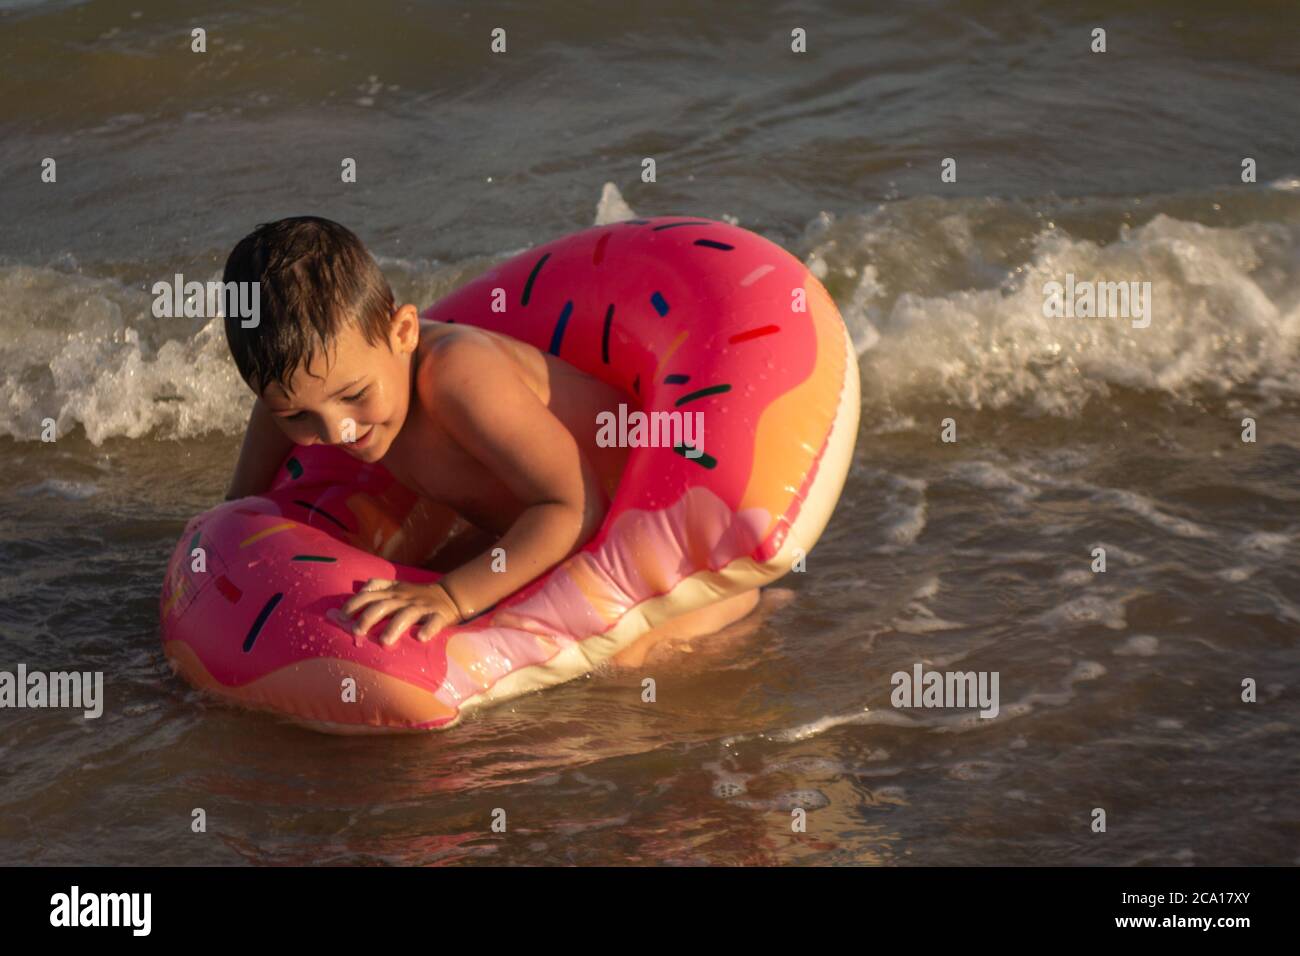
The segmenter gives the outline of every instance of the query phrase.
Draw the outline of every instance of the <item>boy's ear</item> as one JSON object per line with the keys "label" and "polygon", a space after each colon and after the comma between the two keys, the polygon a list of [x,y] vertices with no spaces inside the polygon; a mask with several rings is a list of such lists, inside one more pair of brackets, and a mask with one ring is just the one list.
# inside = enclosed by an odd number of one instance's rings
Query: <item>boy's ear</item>
{"label": "boy's ear", "polygon": [[419,327],[419,314],[417,308],[412,304],[401,305],[394,314],[390,329],[390,347],[396,352],[405,353],[414,351],[418,345],[420,336]]}

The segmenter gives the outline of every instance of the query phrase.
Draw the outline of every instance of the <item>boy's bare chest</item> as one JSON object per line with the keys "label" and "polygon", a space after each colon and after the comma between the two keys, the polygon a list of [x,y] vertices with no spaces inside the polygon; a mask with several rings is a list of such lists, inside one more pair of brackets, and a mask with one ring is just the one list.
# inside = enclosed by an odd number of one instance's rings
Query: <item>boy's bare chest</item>
{"label": "boy's bare chest", "polygon": [[[382,462],[396,478],[416,493],[450,506],[475,525],[504,535],[524,507],[502,481],[462,447],[439,423],[435,414],[413,402],[400,435]],[[626,459],[626,450],[598,448],[595,441],[597,413],[607,408],[614,410],[625,397],[610,387],[537,350],[501,336],[491,336],[510,357],[521,380],[536,394],[539,400],[573,434],[582,455],[594,469],[611,498]]]}
{"label": "boy's bare chest", "polygon": [[400,446],[392,447],[382,462],[398,481],[418,494],[451,507],[476,526],[502,534],[512,525],[521,509],[518,501],[506,486],[480,462],[464,450],[437,422],[426,415],[420,414],[403,429]]}

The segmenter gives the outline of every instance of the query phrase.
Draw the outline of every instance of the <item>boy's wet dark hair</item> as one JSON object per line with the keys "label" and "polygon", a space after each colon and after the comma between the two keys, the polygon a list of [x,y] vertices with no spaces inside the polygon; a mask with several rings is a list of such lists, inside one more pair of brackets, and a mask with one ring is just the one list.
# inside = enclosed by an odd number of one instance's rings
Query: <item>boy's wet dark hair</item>
{"label": "boy's wet dark hair", "polygon": [[320,350],[328,352],[335,337],[350,322],[355,322],[369,344],[385,343],[395,305],[392,290],[372,256],[354,233],[332,220],[304,215],[261,224],[235,246],[226,262],[222,283],[256,282],[260,284],[259,325],[244,329],[239,316],[227,313],[224,323],[228,345],[242,378],[259,394],[272,382],[286,390],[294,372]]}

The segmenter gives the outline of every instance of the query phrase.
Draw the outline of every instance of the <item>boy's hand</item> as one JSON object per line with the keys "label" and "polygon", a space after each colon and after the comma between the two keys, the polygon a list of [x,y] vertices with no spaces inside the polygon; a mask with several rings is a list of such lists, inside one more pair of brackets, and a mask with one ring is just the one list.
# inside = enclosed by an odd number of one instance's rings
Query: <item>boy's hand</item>
{"label": "boy's hand", "polygon": [[427,642],[443,628],[459,623],[461,615],[455,603],[439,584],[419,585],[383,579],[371,579],[343,607],[344,613],[350,616],[364,608],[354,627],[354,634],[365,634],[374,624],[391,615],[391,621],[379,640],[386,647],[392,646],[410,626],[423,622],[416,635],[420,641]]}

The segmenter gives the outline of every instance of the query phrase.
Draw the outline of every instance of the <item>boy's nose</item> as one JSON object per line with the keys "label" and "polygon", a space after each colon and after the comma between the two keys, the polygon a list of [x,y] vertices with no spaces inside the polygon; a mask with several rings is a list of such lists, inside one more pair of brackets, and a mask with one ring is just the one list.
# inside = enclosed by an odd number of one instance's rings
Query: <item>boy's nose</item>
{"label": "boy's nose", "polygon": [[322,422],[316,431],[316,441],[325,444],[339,444],[342,440],[342,431],[341,426],[333,425],[326,422]]}

